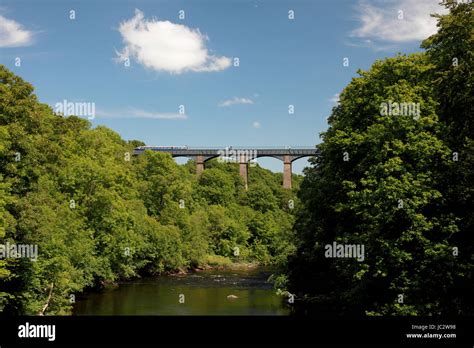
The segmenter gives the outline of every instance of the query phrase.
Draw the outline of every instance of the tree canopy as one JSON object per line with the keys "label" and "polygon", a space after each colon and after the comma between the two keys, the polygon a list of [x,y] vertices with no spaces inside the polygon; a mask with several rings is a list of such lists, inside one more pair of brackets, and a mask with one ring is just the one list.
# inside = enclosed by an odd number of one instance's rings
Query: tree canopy
{"label": "tree canopy", "polygon": [[[20,314],[65,314],[71,311],[73,297],[85,291],[99,288],[111,282],[146,275],[177,271],[219,263],[240,262],[281,263],[294,248],[291,236],[292,211],[287,208],[287,201],[296,198],[281,187],[281,176],[259,167],[252,168],[249,191],[245,191],[243,183],[238,173],[238,164],[212,162],[207,164],[207,168],[198,179],[193,164],[179,165],[167,154],[151,152],[132,157],[133,148],[144,143],[135,140],[125,141],[115,132],[103,126],[92,128],[88,121],[75,116],[65,117],[55,114],[50,107],[39,102],[31,85],[0,65],[0,245],[37,245],[39,254],[36,261],[26,258],[0,258],[0,312]],[[274,189],[265,189],[268,184]]]}
{"label": "tree canopy", "polygon": [[[306,170],[299,194],[302,204],[295,225],[299,249],[288,265],[289,289],[300,298],[300,306],[331,315],[403,315],[472,314],[473,309],[467,293],[472,292],[473,211],[472,202],[473,179],[472,120],[472,85],[474,20],[472,4],[448,4],[451,13],[439,17],[439,31],[422,43],[427,52],[409,55],[400,55],[375,62],[369,70],[360,72],[341,93],[339,105],[334,108],[329,119],[330,128],[322,134],[323,142],[318,146],[322,156],[312,160],[312,167]],[[363,262],[353,257],[330,258],[324,250],[335,242],[342,245],[364,246],[365,256]]]}

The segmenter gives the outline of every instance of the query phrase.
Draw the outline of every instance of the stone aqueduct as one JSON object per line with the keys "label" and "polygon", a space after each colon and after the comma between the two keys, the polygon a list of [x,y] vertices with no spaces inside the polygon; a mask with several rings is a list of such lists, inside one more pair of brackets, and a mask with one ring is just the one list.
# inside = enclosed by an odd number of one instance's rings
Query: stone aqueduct
{"label": "stone aqueduct", "polygon": [[283,187],[290,189],[292,186],[292,162],[298,159],[305,157],[318,156],[318,151],[314,148],[307,147],[277,148],[264,147],[260,148],[254,147],[238,148],[234,147],[220,148],[192,148],[185,146],[141,146],[134,149],[134,155],[139,155],[148,150],[159,152],[169,153],[173,157],[182,157],[193,158],[196,163],[196,172],[198,176],[205,170],[205,162],[211,159],[220,157],[224,159],[233,159],[233,161],[239,163],[240,170],[240,174],[244,181],[246,190],[248,187],[248,179],[249,163],[260,157],[272,157],[283,161],[284,166],[283,171]]}

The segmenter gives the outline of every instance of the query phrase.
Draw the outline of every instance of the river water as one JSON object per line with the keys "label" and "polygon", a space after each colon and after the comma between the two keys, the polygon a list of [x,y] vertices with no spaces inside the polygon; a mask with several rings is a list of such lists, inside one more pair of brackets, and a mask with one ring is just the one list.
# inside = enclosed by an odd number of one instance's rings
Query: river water
{"label": "river water", "polygon": [[[260,268],[241,270],[214,270],[198,272],[184,275],[162,276],[150,278],[144,278],[129,282],[121,283],[117,289],[90,294],[84,299],[77,301],[72,315],[289,315],[289,309],[280,296],[276,295],[272,285],[266,281],[271,274],[271,270]],[[229,294],[237,298],[229,298]]]}

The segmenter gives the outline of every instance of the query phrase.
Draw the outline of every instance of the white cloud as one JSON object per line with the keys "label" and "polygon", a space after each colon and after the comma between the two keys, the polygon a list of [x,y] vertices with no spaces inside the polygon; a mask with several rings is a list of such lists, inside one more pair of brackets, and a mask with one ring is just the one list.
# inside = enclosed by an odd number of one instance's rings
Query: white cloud
{"label": "white cloud", "polygon": [[241,104],[254,104],[253,100],[252,100],[249,98],[242,98],[234,97],[234,98],[222,101],[218,103],[218,106],[221,107],[227,107],[232,105]]}
{"label": "white cloud", "polygon": [[[387,42],[398,43],[422,40],[437,32],[436,24],[437,20],[429,15],[433,13],[447,13],[446,9],[438,4],[438,0],[402,0],[396,2],[392,0],[384,3],[389,5],[382,7],[378,7],[363,1],[359,1],[359,12],[358,19],[361,25],[356,29],[352,31],[351,36],[363,39],[362,45],[368,45],[370,46],[374,44],[370,39],[383,41]],[[400,15],[404,19],[399,19]]]}
{"label": "white cloud", "polygon": [[187,114],[173,113],[169,113],[153,112],[147,111],[140,109],[130,108],[129,110],[111,111],[101,110],[97,110],[96,114],[98,118],[107,118],[111,119],[116,118],[132,118],[151,119],[174,120],[184,120],[188,118]]}
{"label": "white cloud", "polygon": [[339,104],[340,95],[341,94],[337,93],[332,97],[330,99],[331,103],[335,104]]}
{"label": "white cloud", "polygon": [[117,52],[118,59],[123,61],[127,58],[133,58],[145,67],[153,70],[179,74],[189,71],[200,72],[221,71],[231,66],[231,59],[224,56],[217,56],[210,53],[206,46],[209,38],[197,29],[190,28],[184,25],[173,23],[169,21],[159,21],[155,19],[146,20],[144,14],[136,8],[134,17],[121,23],[118,28],[125,46],[121,52]]}
{"label": "white cloud", "polygon": [[258,128],[262,127],[261,126],[260,122],[256,121],[254,122],[253,123],[253,127],[258,129]]}
{"label": "white cloud", "polygon": [[14,47],[27,46],[33,43],[33,33],[27,30],[19,23],[13,20],[0,15],[0,47]]}

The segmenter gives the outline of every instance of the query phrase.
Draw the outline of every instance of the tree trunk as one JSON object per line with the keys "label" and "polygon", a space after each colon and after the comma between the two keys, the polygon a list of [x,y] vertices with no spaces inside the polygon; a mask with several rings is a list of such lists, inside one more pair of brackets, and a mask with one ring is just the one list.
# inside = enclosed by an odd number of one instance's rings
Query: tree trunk
{"label": "tree trunk", "polygon": [[49,305],[52,296],[53,286],[54,288],[54,283],[51,283],[50,287],[49,288],[49,292],[47,300],[41,311],[39,311],[38,315],[43,316],[44,314],[44,313]]}

